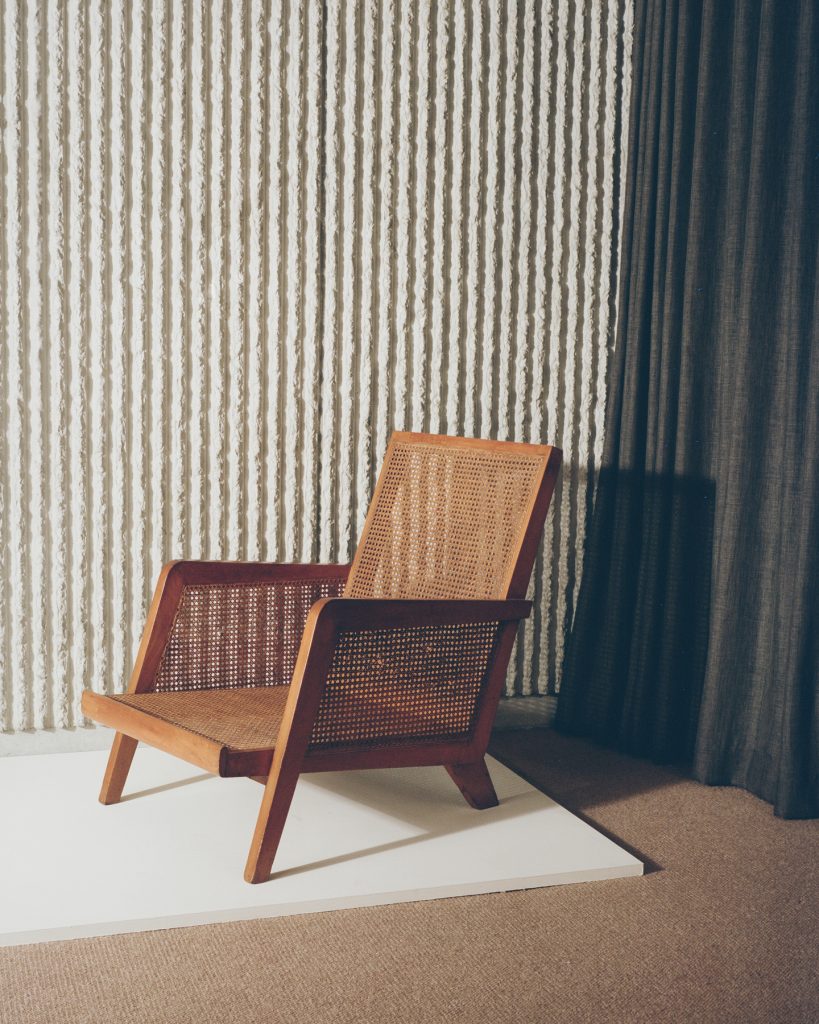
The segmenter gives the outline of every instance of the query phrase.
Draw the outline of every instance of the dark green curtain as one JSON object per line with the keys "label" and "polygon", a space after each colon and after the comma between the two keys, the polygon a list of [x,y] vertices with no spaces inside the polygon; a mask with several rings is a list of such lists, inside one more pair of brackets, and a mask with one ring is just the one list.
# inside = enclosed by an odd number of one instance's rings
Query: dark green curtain
{"label": "dark green curtain", "polygon": [[685,764],[704,783],[741,785],[774,804],[779,815],[802,818],[819,814],[819,368],[819,4],[814,0],[694,3],[683,0],[636,0],[632,100],[617,336],[608,398],[605,448],[576,612],[568,644],[558,708],[558,728],[658,760]]}

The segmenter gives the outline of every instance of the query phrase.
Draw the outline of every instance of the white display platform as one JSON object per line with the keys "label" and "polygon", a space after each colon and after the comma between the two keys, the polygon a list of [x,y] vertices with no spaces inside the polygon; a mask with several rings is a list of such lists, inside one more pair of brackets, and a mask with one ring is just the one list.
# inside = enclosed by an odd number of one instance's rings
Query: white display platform
{"label": "white display platform", "polygon": [[99,751],[0,758],[0,946],[493,892],[638,875],[644,871],[639,861],[493,759],[488,762],[501,804],[480,813],[469,808],[442,767],[305,775],[300,779],[274,868],[276,875],[266,884],[248,885],[242,873],[263,790],[249,779],[219,779],[140,744],[121,804],[105,807],[96,801],[107,755]]}

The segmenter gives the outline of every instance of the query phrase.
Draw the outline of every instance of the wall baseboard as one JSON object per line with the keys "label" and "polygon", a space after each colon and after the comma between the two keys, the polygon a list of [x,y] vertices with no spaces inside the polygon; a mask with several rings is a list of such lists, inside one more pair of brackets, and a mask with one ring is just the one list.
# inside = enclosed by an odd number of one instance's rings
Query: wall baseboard
{"label": "wall baseboard", "polygon": [[105,749],[111,744],[113,733],[111,729],[92,726],[73,729],[30,730],[13,733],[0,733],[0,756],[31,755],[90,751]]}

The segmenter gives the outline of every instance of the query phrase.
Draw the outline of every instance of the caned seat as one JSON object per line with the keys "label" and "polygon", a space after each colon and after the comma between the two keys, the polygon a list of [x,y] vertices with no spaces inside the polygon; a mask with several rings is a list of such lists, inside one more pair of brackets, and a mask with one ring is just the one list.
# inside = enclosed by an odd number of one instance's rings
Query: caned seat
{"label": "caned seat", "polygon": [[105,804],[119,801],[138,741],[147,742],[222,776],[248,776],[264,783],[265,793],[244,875],[251,882],[268,878],[300,771],[443,764],[469,803],[479,809],[498,803],[483,759],[518,624],[532,607],[524,598],[560,461],[558,449],[548,446],[413,434],[393,434],[352,565],[295,565],[190,561],[169,563],[161,573],[127,694],[83,694],[83,707],[88,717],[117,730],[100,797]]}
{"label": "caned seat", "polygon": [[254,751],[267,751],[271,756],[276,743],[290,690],[289,686],[262,686],[184,692],[176,691],[126,694],[109,698],[120,705],[126,718],[130,714],[136,729],[144,717],[212,743],[216,770],[220,775],[244,774],[231,769],[241,758],[234,756]]}

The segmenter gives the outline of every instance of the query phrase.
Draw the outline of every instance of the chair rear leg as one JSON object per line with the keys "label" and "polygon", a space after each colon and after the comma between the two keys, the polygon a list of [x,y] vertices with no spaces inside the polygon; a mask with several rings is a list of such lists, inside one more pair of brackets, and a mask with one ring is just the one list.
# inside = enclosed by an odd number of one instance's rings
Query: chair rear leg
{"label": "chair rear leg", "polygon": [[139,741],[121,733],[116,733],[110,753],[99,797],[100,802],[106,805],[117,803],[120,799],[132,762]]}
{"label": "chair rear leg", "polygon": [[476,809],[485,809],[497,806],[499,802],[484,759],[466,764],[449,764],[444,766],[469,805]]}

